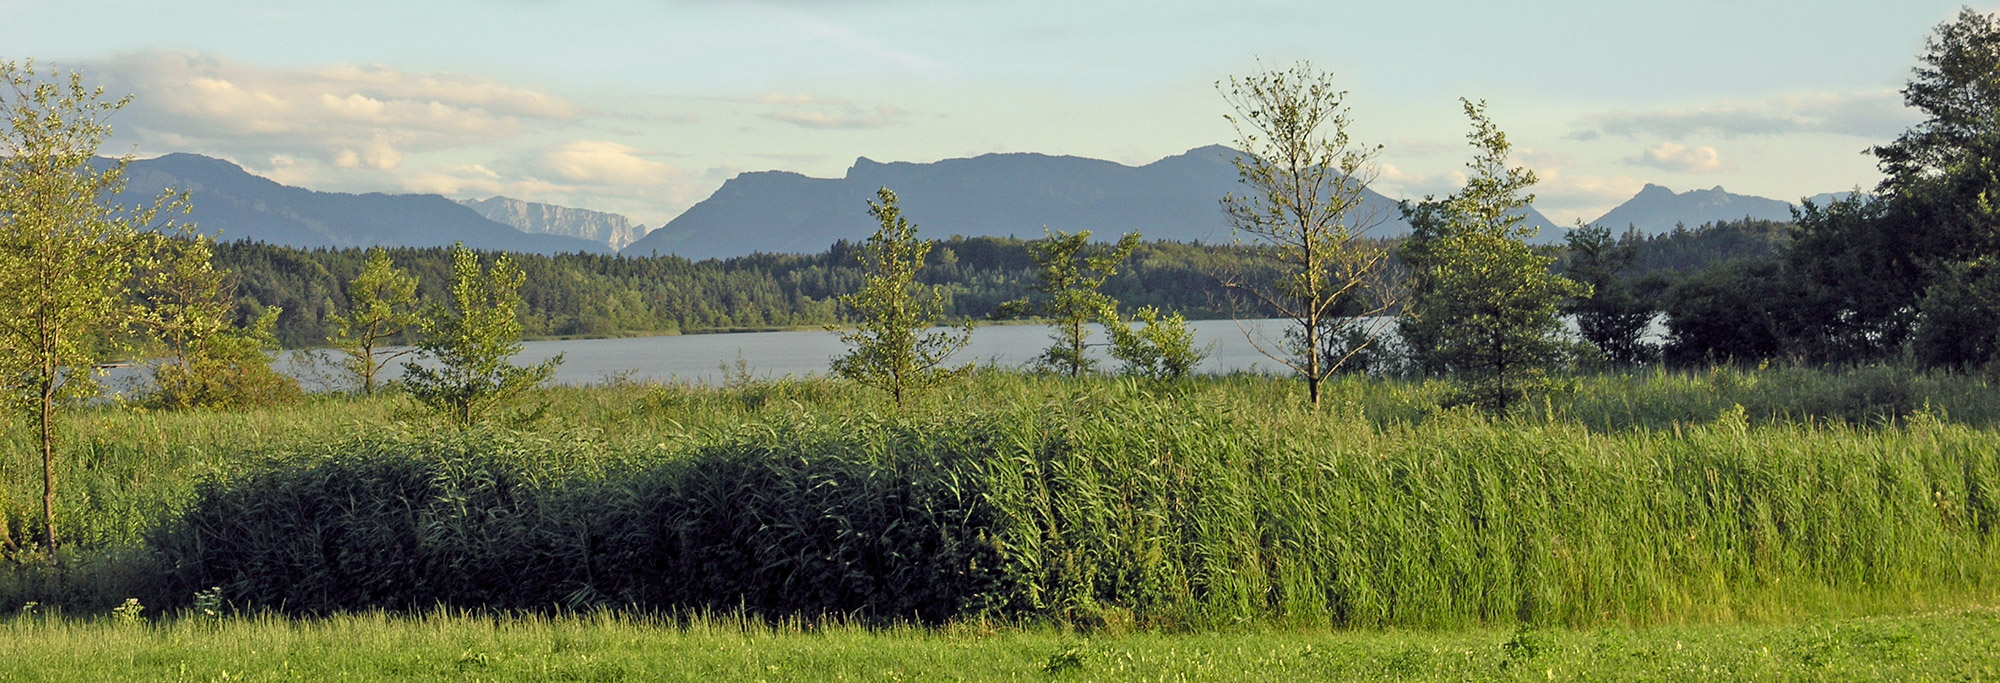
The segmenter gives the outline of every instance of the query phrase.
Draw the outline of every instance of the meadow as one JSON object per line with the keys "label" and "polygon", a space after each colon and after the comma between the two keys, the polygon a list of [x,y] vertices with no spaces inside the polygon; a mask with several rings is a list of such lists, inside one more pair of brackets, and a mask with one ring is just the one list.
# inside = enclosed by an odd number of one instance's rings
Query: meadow
{"label": "meadow", "polygon": [[[1057,645],[1094,639],[1081,663],[1136,662],[1126,676],[1220,678],[1256,673],[1397,671],[1445,679],[1495,672],[1531,633],[1574,675],[1625,671],[1599,638],[1630,640],[1663,677],[1697,661],[1746,675],[1789,677],[1834,659],[1904,674],[1989,668],[2000,567],[2000,396],[1986,377],[1866,367],[1846,370],[1771,368],[1597,375],[1505,419],[1437,408],[1434,384],[1355,378],[1336,383],[1314,411],[1294,383],[1258,376],[1202,378],[1180,386],[983,371],[900,412],[861,388],[826,379],[734,380],[720,387],[621,383],[546,390],[533,420],[459,434],[436,425],[401,398],[317,396],[299,404],[238,412],[149,412],[110,404],[77,411],[63,434],[72,463],[62,501],[71,546],[57,564],[17,546],[0,570],[0,599],[9,638],[42,651],[178,652],[218,673],[235,646],[201,645],[204,632],[226,632],[300,666],[343,667],[326,643],[389,630],[422,676],[454,642],[490,642],[494,679],[529,675],[529,660],[501,655],[569,638],[616,671],[660,673],[621,637],[723,656],[722,640],[768,637],[776,649],[675,670],[757,677],[744,663],[788,656],[817,662],[808,677],[880,678],[870,671],[1006,671],[1039,676],[1067,667]],[[9,433],[1,504],[14,542],[29,539],[40,501],[25,433]],[[1754,648],[1816,639],[1827,652],[1753,657]],[[163,620],[140,628],[109,615],[129,598]],[[135,653],[105,673],[155,671]],[[1665,655],[1666,641],[1691,642],[1701,654]],[[1880,645],[1914,659],[1859,656]],[[1223,668],[1189,668],[1239,650]],[[1315,665],[1293,654],[1337,652]]]}

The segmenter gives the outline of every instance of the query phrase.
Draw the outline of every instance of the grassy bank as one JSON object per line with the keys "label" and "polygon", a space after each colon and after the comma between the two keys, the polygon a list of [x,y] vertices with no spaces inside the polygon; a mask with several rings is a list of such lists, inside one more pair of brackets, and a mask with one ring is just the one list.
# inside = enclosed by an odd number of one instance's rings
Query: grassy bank
{"label": "grassy bank", "polygon": [[1117,380],[1077,382],[989,373],[901,414],[851,386],[819,380],[751,383],[719,388],[626,385],[549,391],[550,416],[528,430],[440,436],[397,399],[318,399],[308,405],[236,414],[147,414],[107,408],[83,414],[71,427],[79,462],[67,507],[87,551],[66,567],[24,566],[0,576],[0,598],[100,611],[128,596],[165,608],[215,586],[236,606],[312,611],[431,607],[741,609],[774,618],[832,613],[864,620],[1046,619],[1091,628],[1209,629],[1247,622],[1309,626],[1458,627],[1485,624],[1636,624],[1788,619],[1984,603],[2000,588],[1995,491],[2000,489],[1990,390],[1976,378],[1885,373],[1725,372],[1588,378],[1580,390],[1503,421],[1429,408],[1432,386],[1354,381],[1336,386],[1319,412],[1300,407],[1294,385],[1255,377],[1214,378],[1171,393]]}
{"label": "grassy bank", "polygon": [[839,625],[810,628],[723,619],[665,622],[608,614],[577,617],[495,618],[459,615],[399,617],[374,613],[308,621],[279,618],[178,619],[149,624],[111,620],[13,619],[0,624],[0,681],[497,680],[907,681],[1132,680],[1974,680],[2000,677],[2000,612],[1971,609],[1909,616],[1649,628],[1547,629],[1482,628],[1448,632],[1334,632],[1255,628],[1193,634],[1079,633],[1043,628],[992,628],[973,623],[934,629],[869,629]]}

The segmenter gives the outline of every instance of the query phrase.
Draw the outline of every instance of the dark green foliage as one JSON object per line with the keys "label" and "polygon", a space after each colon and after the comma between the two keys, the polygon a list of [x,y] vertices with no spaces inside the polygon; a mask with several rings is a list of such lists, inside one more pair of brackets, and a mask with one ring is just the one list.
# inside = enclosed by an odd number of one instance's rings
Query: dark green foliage
{"label": "dark green foliage", "polygon": [[1570,300],[1563,307],[1564,312],[1575,318],[1581,338],[1596,348],[1612,366],[1633,366],[1654,359],[1659,349],[1642,338],[1655,313],[1655,304],[1642,294],[1628,276],[1636,263],[1638,250],[1634,243],[1614,241],[1608,228],[1580,224],[1566,236],[1568,261],[1564,276],[1590,287],[1589,295]]}
{"label": "dark green foliage", "polygon": [[1784,253],[1781,276],[1794,283],[1795,298],[1783,304],[1799,323],[1786,347],[1791,353],[1818,362],[1874,360],[1896,356],[1911,336],[1916,320],[1916,299],[1926,286],[1929,239],[1907,222],[1908,217],[1893,204],[1858,195],[1821,207],[1808,203],[1800,213],[1794,239]]}
{"label": "dark green foliage", "polygon": [[2000,361],[2000,265],[1990,259],[1953,264],[1935,280],[1920,302],[1922,317],[1912,344],[1917,361],[1925,366],[1961,369],[1976,368]]}
{"label": "dark green foliage", "polygon": [[[851,242],[839,242],[822,254],[762,255],[696,262],[672,256],[634,257],[581,254],[550,255],[512,254],[528,278],[521,291],[526,307],[522,320],[526,337],[607,336],[817,326],[841,322],[835,298],[858,288],[863,280]],[[256,243],[217,244],[217,265],[238,273],[239,318],[253,318],[259,306],[283,306],[276,334],[286,347],[319,346],[335,331],[329,316],[352,306],[345,286],[363,271],[367,250],[306,250]],[[1197,318],[1228,317],[1231,304],[1210,272],[1262,272],[1255,264],[1265,258],[1254,249],[1228,245],[1151,243],[1140,245],[1120,272],[1106,281],[1101,291],[1131,307],[1151,306]],[[955,237],[937,241],[920,278],[946,293],[944,316],[956,320],[989,318],[1005,302],[1027,296],[1037,274],[1024,239]],[[445,301],[452,272],[448,248],[399,248],[386,250],[395,263],[422,281],[418,298],[433,305]],[[1268,313],[1255,307],[1239,313],[1259,317]],[[415,337],[406,335],[390,341],[412,343]]]}
{"label": "dark green foliage", "polygon": [[1628,231],[1618,236],[1619,247],[1632,247],[1634,254],[1631,276],[1637,281],[1653,275],[1668,278],[1688,276],[1720,263],[1744,260],[1750,261],[1773,260],[1791,240],[1795,225],[1791,223],[1752,219],[1725,221],[1649,236]]}
{"label": "dark green foliage", "polygon": [[1558,315],[1562,302],[1590,294],[1589,287],[1549,271],[1554,259],[1525,244],[1536,229],[1524,223],[1523,210],[1534,198],[1525,191],[1538,180],[1530,170],[1507,166],[1511,144],[1486,114],[1484,102],[1461,101],[1474,130],[1467,136],[1475,152],[1466,186],[1448,197],[1404,204],[1403,210],[1414,230],[1401,247],[1401,256],[1410,269],[1410,298],[1398,319],[1399,336],[1419,371],[1450,377],[1457,387],[1447,402],[1473,405],[1493,413],[1504,413],[1526,399],[1556,388],[1550,372],[1567,366],[1575,354]]}
{"label": "dark green foliage", "polygon": [[[1963,310],[1925,312],[1921,303],[1948,304],[1952,297],[1929,299],[1927,292],[1948,292],[1964,283],[1947,283],[1938,291],[1938,278],[1964,273],[1970,263],[2000,252],[2000,219],[1990,199],[2000,183],[2000,55],[2000,19],[1968,8],[1938,27],[1904,93],[1906,103],[1926,117],[1890,144],[1872,149],[1886,177],[1878,187],[1879,201],[1852,199],[1823,208],[1809,206],[1799,217],[1800,232],[1787,256],[1788,267],[1804,287],[1800,310],[1805,322],[1798,345],[1801,356],[1820,361],[1871,359],[1899,355],[1912,346],[1944,344],[1947,348],[1914,348],[1915,356],[1961,366],[1962,349],[1948,348],[1964,337],[1988,338],[2000,334],[2000,328],[1965,329],[1980,317],[1960,315]],[[1931,319],[1952,326],[1949,330],[1921,331]]]}
{"label": "dark green foliage", "polygon": [[1994,113],[2000,110],[2000,50],[2000,18],[1965,7],[1954,20],[1942,23],[1926,41],[1926,52],[1903,93],[1906,106],[1922,111],[1927,118],[1899,136],[1893,143],[1871,149],[1885,174],[1882,189],[1893,197],[1908,183],[1937,175],[1969,161],[1978,161],[1979,155],[1971,152],[1976,139],[1990,135],[1995,126]]}
{"label": "dark green foliage", "polygon": [[[359,440],[279,459],[251,473],[203,484],[192,504],[152,536],[178,596],[219,585],[238,606],[302,611],[446,605],[533,609],[626,606],[665,609],[748,609],[763,616],[851,614],[868,622],[987,615],[1054,618],[1081,625],[1200,627],[1262,620],[1298,624],[1431,627],[1477,623],[1588,623],[1716,618],[1808,608],[1829,598],[1992,589],[2000,579],[1999,453],[1983,445],[1990,436],[1914,412],[1903,426],[1865,432],[1845,427],[1753,426],[1743,407],[1674,427],[1676,437],[1595,435],[1572,423],[1495,422],[1461,413],[1376,430],[1361,420],[1287,411],[1274,422],[1263,397],[1218,405],[1213,396],[1147,402],[1115,389],[967,414],[960,410],[902,417],[774,417],[674,448],[594,454],[588,441],[475,434],[462,440]],[[1844,399],[1910,403],[1910,384],[1899,394]]]}
{"label": "dark green foliage", "polygon": [[763,614],[847,614],[870,619],[935,621],[987,608],[983,600],[1007,594],[993,532],[995,511],[985,502],[974,455],[991,450],[965,442],[969,434],[853,424],[834,429],[803,426],[753,428],[675,459],[654,458],[609,471],[579,466],[581,444],[480,433],[446,443],[353,443],[318,454],[285,459],[242,479],[209,481],[198,489],[195,503],[155,535],[152,544],[170,568],[171,594],[219,585],[237,604],[318,613],[369,608],[417,609],[440,605],[520,609],[593,607],[748,609]]}
{"label": "dark green foliage", "polygon": [[1662,305],[1670,326],[1664,351],[1666,361],[1677,366],[1694,366],[1723,363],[1753,364],[1782,356],[1798,335],[1795,307],[1799,296],[1795,283],[1784,278],[1780,264],[1766,261],[1744,261],[1717,265],[1675,285]]}

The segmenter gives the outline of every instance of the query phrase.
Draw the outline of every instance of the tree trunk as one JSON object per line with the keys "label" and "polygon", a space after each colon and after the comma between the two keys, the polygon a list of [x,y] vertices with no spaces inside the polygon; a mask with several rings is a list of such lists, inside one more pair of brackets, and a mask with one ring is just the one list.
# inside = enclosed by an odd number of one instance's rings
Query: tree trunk
{"label": "tree trunk", "polygon": [[59,541],[56,508],[57,476],[55,466],[53,422],[54,398],[56,384],[55,373],[51,372],[43,377],[39,400],[39,429],[42,451],[42,461],[44,473],[44,495],[43,500],[46,547],[52,554],[57,549]]}
{"label": "tree trunk", "polygon": [[363,357],[362,362],[364,396],[372,397],[375,386],[376,376],[379,370],[375,363],[374,345],[371,340],[362,344]]}
{"label": "tree trunk", "polygon": [[[1316,408],[1320,405],[1320,386],[1323,375],[1321,367],[1319,321],[1316,313],[1308,316],[1305,327],[1305,350],[1307,366],[1306,378],[1308,383],[1310,405]],[[1308,305],[1317,305],[1316,301],[1308,302]]]}

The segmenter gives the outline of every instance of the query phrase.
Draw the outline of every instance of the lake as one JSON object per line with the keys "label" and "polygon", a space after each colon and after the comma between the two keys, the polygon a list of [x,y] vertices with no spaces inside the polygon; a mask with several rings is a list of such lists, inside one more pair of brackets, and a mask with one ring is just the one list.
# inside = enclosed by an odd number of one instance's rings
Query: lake
{"label": "lake", "polygon": [[[738,371],[739,366],[758,379],[827,374],[830,360],[847,349],[836,333],[824,331],[780,331],[526,342],[514,361],[518,364],[538,363],[562,353],[564,360],[553,380],[559,384],[578,385],[600,383],[619,377],[634,381],[717,383]],[[1257,351],[1244,332],[1259,336],[1260,342],[1274,349],[1287,320],[1192,320],[1189,325],[1198,346],[1208,346],[1210,353],[1197,370],[1204,373],[1271,372],[1284,368]],[[1046,325],[1012,324],[975,327],[969,345],[950,358],[952,364],[974,363],[1009,368],[1023,367],[1051,343],[1052,328]],[[326,386],[300,351],[282,353],[278,368],[302,379],[310,390]],[[1109,369],[1118,366],[1102,346],[1090,350]],[[1092,342],[1108,342],[1102,327],[1093,326]],[[400,377],[400,361],[386,371],[386,378]]]}

